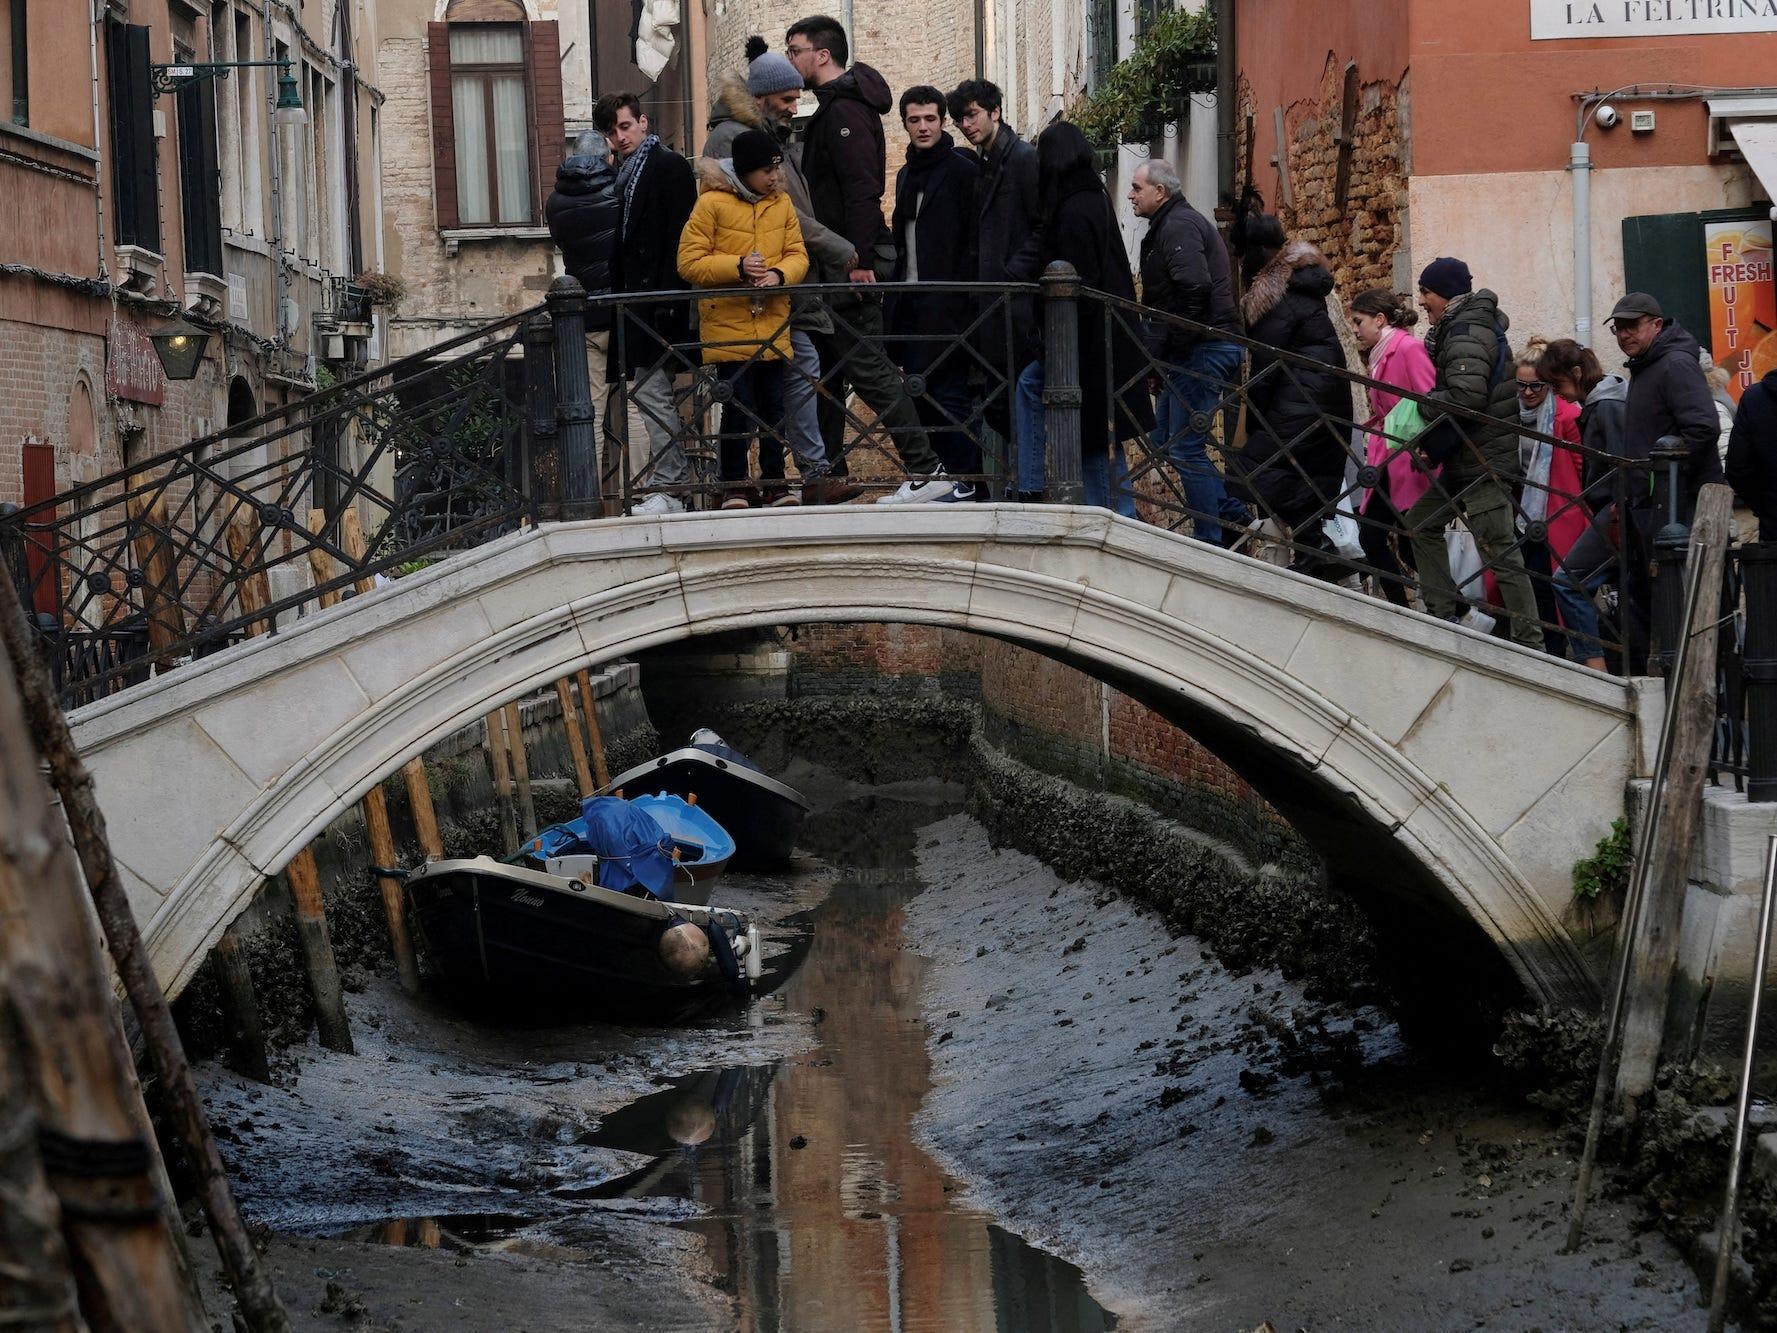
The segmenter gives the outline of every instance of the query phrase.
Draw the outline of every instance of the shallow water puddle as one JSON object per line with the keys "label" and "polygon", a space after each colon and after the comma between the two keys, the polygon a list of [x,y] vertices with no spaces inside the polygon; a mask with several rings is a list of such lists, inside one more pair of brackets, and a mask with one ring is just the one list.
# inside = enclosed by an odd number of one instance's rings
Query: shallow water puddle
{"label": "shallow water puddle", "polygon": [[[534,1215],[479,1214],[389,1221],[352,1230],[351,1239],[434,1248],[514,1250],[580,1262],[599,1262],[594,1215],[607,1227],[631,1208],[699,1234],[718,1284],[737,1302],[741,1330],[943,1330],[947,1333],[1100,1333],[1116,1323],[1088,1294],[1079,1269],[1028,1244],[961,1200],[961,1188],[915,1143],[911,1124],[931,1083],[918,991],[926,963],[903,946],[901,909],[922,887],[913,871],[913,829],[933,817],[929,804],[879,799],[846,804],[812,820],[804,841],[840,872],[832,893],[807,916],[807,951],[780,989],[786,1008],[813,1023],[817,1045],[783,1064],[700,1070],[607,1116],[578,1142],[639,1155],[647,1160],[627,1174],[591,1187],[566,1187],[540,1195]],[[747,877],[732,877],[732,891],[745,892]]]}

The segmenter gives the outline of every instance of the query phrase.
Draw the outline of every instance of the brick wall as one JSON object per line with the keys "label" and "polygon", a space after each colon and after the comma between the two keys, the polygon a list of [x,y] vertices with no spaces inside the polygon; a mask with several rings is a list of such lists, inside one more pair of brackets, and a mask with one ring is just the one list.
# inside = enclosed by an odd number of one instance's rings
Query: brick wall
{"label": "brick wall", "polygon": [[1213,832],[1238,834],[1240,820],[1276,825],[1282,822],[1244,781],[1201,744],[1144,705],[1078,670],[1023,648],[955,630],[916,625],[841,625],[801,627],[789,647],[795,659],[794,689],[802,697],[849,692],[950,693],[977,688],[990,740],[1022,761],[1073,778],[1089,777],[1104,788],[1133,796],[1169,813],[1184,813]]}
{"label": "brick wall", "polygon": [[1406,209],[1405,131],[1401,88],[1385,82],[1362,83],[1357,94],[1347,194],[1342,207],[1335,195],[1340,148],[1336,140],[1343,119],[1344,63],[1331,53],[1326,60],[1319,97],[1288,108],[1285,121],[1293,204],[1286,207],[1267,201],[1280,215],[1291,237],[1314,242],[1327,257],[1345,298],[1370,287],[1394,286],[1394,261],[1401,244],[1401,221]]}

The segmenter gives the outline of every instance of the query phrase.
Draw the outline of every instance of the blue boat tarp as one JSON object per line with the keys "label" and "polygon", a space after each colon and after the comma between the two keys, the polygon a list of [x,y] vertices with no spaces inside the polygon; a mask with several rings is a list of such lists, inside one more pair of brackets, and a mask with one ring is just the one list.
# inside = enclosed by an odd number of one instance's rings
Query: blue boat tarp
{"label": "blue boat tarp", "polygon": [[638,887],[655,897],[671,902],[674,871],[670,840],[661,825],[643,809],[629,801],[609,796],[596,796],[583,800],[581,818],[544,828],[530,844],[531,854],[540,860],[567,855],[593,854],[598,858],[597,881],[601,887],[624,893]]}

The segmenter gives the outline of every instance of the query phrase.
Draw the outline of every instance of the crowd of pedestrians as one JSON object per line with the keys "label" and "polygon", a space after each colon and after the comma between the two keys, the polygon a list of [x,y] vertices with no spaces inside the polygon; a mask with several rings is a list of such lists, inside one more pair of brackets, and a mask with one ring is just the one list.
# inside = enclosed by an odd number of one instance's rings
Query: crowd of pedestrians
{"label": "crowd of pedestrians", "polygon": [[[1645,663],[1652,538],[1670,507],[1688,522],[1700,486],[1726,477],[1766,530],[1777,533],[1777,371],[1746,390],[1737,410],[1708,354],[1645,293],[1628,293],[1608,319],[1628,375],[1609,374],[1593,351],[1568,339],[1514,341],[1500,299],[1458,258],[1438,257],[1420,272],[1416,293],[1341,289],[1324,254],[1245,200],[1224,232],[1185,199],[1176,170],[1156,158],[1132,173],[1127,200],[1146,227],[1133,273],[1096,154],[1077,126],[1057,121],[1029,143],[1005,120],[1001,90],[984,79],[893,92],[874,67],[852,58],[841,22],[819,14],[791,25],[780,53],[750,38],[743,66],[718,83],[696,167],[659,141],[634,95],[607,94],[559,176],[545,216],[568,270],[592,293],[648,293],[613,321],[606,302],[587,323],[595,393],[623,381],[647,443],[631,481],[649,493],[636,512],[674,513],[692,490],[678,377],[696,357],[716,390],[722,508],[844,502],[859,495],[846,464],[848,444],[863,437],[893,446],[907,479],[877,504],[980,500],[984,433],[1005,438],[1009,494],[1043,493],[1046,455],[1042,313],[1032,295],[1002,297],[928,284],[1034,283],[1054,261],[1069,263],[1096,297],[1076,302],[1082,482],[1086,502],[1136,515],[1124,444],[1144,437],[1203,542],[1279,553],[1302,573],[1353,583],[1356,569],[1380,597],[1602,669],[1607,663],[1597,597],[1615,589],[1625,666]],[[889,114],[906,139],[891,212],[884,215]],[[1675,498],[1652,454],[1674,437],[1684,444]],[[786,478],[785,445],[795,455],[797,487]],[[795,121],[808,93],[815,109],[798,131]]]}

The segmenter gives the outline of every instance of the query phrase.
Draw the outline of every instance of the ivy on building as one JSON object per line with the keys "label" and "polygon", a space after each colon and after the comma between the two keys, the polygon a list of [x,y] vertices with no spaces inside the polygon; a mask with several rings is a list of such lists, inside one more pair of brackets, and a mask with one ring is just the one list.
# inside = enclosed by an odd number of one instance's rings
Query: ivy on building
{"label": "ivy on building", "polygon": [[1213,7],[1206,5],[1195,13],[1173,8],[1157,16],[1138,39],[1131,55],[1111,68],[1107,76],[1075,108],[1070,117],[1096,148],[1110,149],[1123,142],[1138,142],[1158,137],[1166,124],[1183,120],[1189,96],[1215,91],[1216,34]]}

